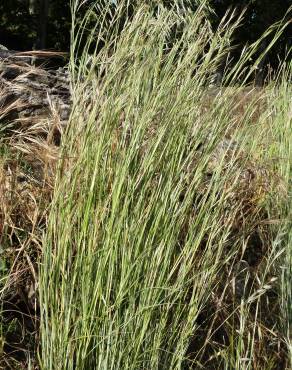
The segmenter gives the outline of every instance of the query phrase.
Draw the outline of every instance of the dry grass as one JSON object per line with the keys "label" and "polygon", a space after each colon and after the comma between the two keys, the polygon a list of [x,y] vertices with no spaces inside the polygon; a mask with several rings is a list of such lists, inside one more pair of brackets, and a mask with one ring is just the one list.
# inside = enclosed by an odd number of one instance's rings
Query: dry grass
{"label": "dry grass", "polygon": [[[36,358],[39,333],[39,302],[37,293],[38,287],[38,262],[42,249],[42,238],[46,223],[54,186],[56,166],[60,148],[55,143],[59,141],[62,122],[54,106],[48,106],[41,111],[27,95],[20,99],[21,91],[14,95],[15,90],[19,89],[17,82],[13,80],[8,84],[1,85],[1,107],[0,111],[1,123],[0,199],[0,231],[1,259],[3,266],[1,284],[1,314],[2,342],[0,368],[7,369],[27,368],[36,365]],[[33,72],[34,76],[42,76],[47,72],[43,69],[21,64],[18,80],[25,79]]]}

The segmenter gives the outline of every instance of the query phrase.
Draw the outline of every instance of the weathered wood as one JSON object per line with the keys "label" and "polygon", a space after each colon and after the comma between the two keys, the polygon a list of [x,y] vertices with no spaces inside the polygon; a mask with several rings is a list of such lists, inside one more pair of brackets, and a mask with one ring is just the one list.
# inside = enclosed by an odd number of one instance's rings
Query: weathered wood
{"label": "weathered wood", "polygon": [[20,52],[8,50],[0,50],[0,110],[6,114],[0,115],[0,119],[12,117],[15,119],[15,113],[18,119],[40,116],[40,118],[48,116],[54,111],[58,113],[61,121],[66,121],[69,116],[71,108],[71,98],[69,74],[66,68],[50,69],[46,69],[41,66],[35,67],[34,62],[35,58],[48,60],[51,55],[55,57],[56,53],[38,52]]}
{"label": "weathered wood", "polygon": [[0,47],[0,62],[4,60],[15,61],[29,63],[37,61],[43,62],[45,61],[49,61],[52,59],[60,58],[64,58],[68,56],[68,53],[59,52],[39,51],[27,51],[25,52],[21,51],[9,50],[1,49]]}
{"label": "weathered wood", "polygon": [[13,57],[15,53],[18,53],[15,51],[9,50],[0,48],[0,60],[1,60]]}

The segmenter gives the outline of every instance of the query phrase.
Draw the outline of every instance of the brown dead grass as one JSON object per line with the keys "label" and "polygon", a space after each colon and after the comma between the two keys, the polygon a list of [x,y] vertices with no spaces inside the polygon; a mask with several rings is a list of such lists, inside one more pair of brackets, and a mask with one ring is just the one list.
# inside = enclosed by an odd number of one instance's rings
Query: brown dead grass
{"label": "brown dead grass", "polygon": [[[39,306],[37,294],[38,280],[38,262],[42,249],[41,239],[46,226],[46,221],[54,187],[55,175],[59,149],[56,143],[59,139],[62,126],[59,115],[52,105],[50,110],[46,109],[41,115],[22,115],[21,111],[33,112],[35,106],[28,101],[17,99],[7,99],[7,89],[3,88],[0,94],[0,100],[2,104],[0,108],[1,132],[0,185],[0,242],[2,249],[2,258],[5,262],[5,270],[8,277],[1,286],[1,325],[4,331],[2,335],[2,354],[0,358],[0,368],[7,369],[28,368],[28,357],[33,367],[38,368],[36,359],[38,342],[39,312]],[[42,69],[36,69],[36,73],[43,73]],[[25,66],[31,71],[32,66]]]}

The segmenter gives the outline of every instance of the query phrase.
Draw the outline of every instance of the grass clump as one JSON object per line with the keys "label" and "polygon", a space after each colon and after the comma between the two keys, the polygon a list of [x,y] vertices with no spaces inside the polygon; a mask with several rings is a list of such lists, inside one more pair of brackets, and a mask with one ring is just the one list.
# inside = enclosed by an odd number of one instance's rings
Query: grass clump
{"label": "grass clump", "polygon": [[[236,103],[232,97],[241,95],[243,87],[221,88],[209,100],[206,84],[211,78],[228,49],[231,35],[238,22],[226,18],[215,34],[211,31],[202,7],[194,14],[186,12],[182,14],[161,7],[155,14],[148,7],[140,7],[120,33],[119,19],[114,16],[103,20],[112,31],[105,35],[102,28],[94,30],[86,45],[81,65],[75,66],[74,46],[78,46],[82,29],[73,42],[71,65],[73,79],[73,108],[64,144],[47,231],[44,240],[40,279],[41,337],[40,363],[43,369],[104,369],[275,368],[276,364],[288,367],[286,322],[282,314],[276,319],[279,306],[288,315],[285,298],[280,306],[280,295],[288,292],[288,287],[279,281],[280,256],[288,255],[287,242],[276,243],[279,227],[286,218],[284,209],[273,204],[272,198],[276,193],[278,205],[284,204],[278,180],[278,169],[283,167],[280,157],[276,157],[277,167],[266,167],[267,156],[265,150],[270,148],[267,126],[274,115],[274,109],[292,94],[287,86],[287,94],[255,116],[253,107],[257,106],[258,95],[248,103],[240,120],[235,119]],[[91,65],[86,64],[96,31],[106,46],[90,55]],[[281,90],[281,84],[263,91],[265,102]],[[168,40],[178,26],[181,31],[170,47]],[[284,119],[279,118],[278,135],[282,132]],[[238,63],[236,75],[245,66]],[[287,171],[283,183],[286,190]]]}
{"label": "grass clump", "polygon": [[[172,7],[137,5],[129,10],[124,3],[117,7],[94,4],[79,21],[78,14],[85,2],[73,1],[72,6],[72,39],[70,65],[70,88],[66,71],[56,73],[22,63],[18,67],[5,62],[5,71],[16,73],[4,83],[0,98],[1,140],[0,180],[0,297],[1,303],[0,342],[1,368],[56,369],[283,369],[291,367],[291,157],[291,85],[291,65],[285,65],[262,89],[247,84],[261,58],[252,67],[248,59],[257,53],[261,40],[250,46],[232,68],[227,67],[221,86],[212,86],[213,77],[229,52],[233,33],[242,20],[230,11],[215,32],[211,30],[204,1],[195,13],[178,6]],[[285,25],[280,22],[262,35],[270,38],[272,47]],[[42,89],[25,94],[27,80],[31,88],[39,77]],[[58,88],[48,97],[48,88],[56,79]],[[63,92],[64,106],[58,91]],[[65,121],[71,108],[70,120]]]}

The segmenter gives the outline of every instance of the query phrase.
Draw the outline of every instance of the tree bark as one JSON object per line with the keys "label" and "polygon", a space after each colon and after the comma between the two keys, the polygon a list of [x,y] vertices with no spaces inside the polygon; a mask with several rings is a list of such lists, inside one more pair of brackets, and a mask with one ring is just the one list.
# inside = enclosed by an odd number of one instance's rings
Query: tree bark
{"label": "tree bark", "polygon": [[37,49],[45,49],[47,45],[47,26],[48,22],[49,4],[49,0],[40,0],[39,24],[38,36],[37,43],[36,45]]}

